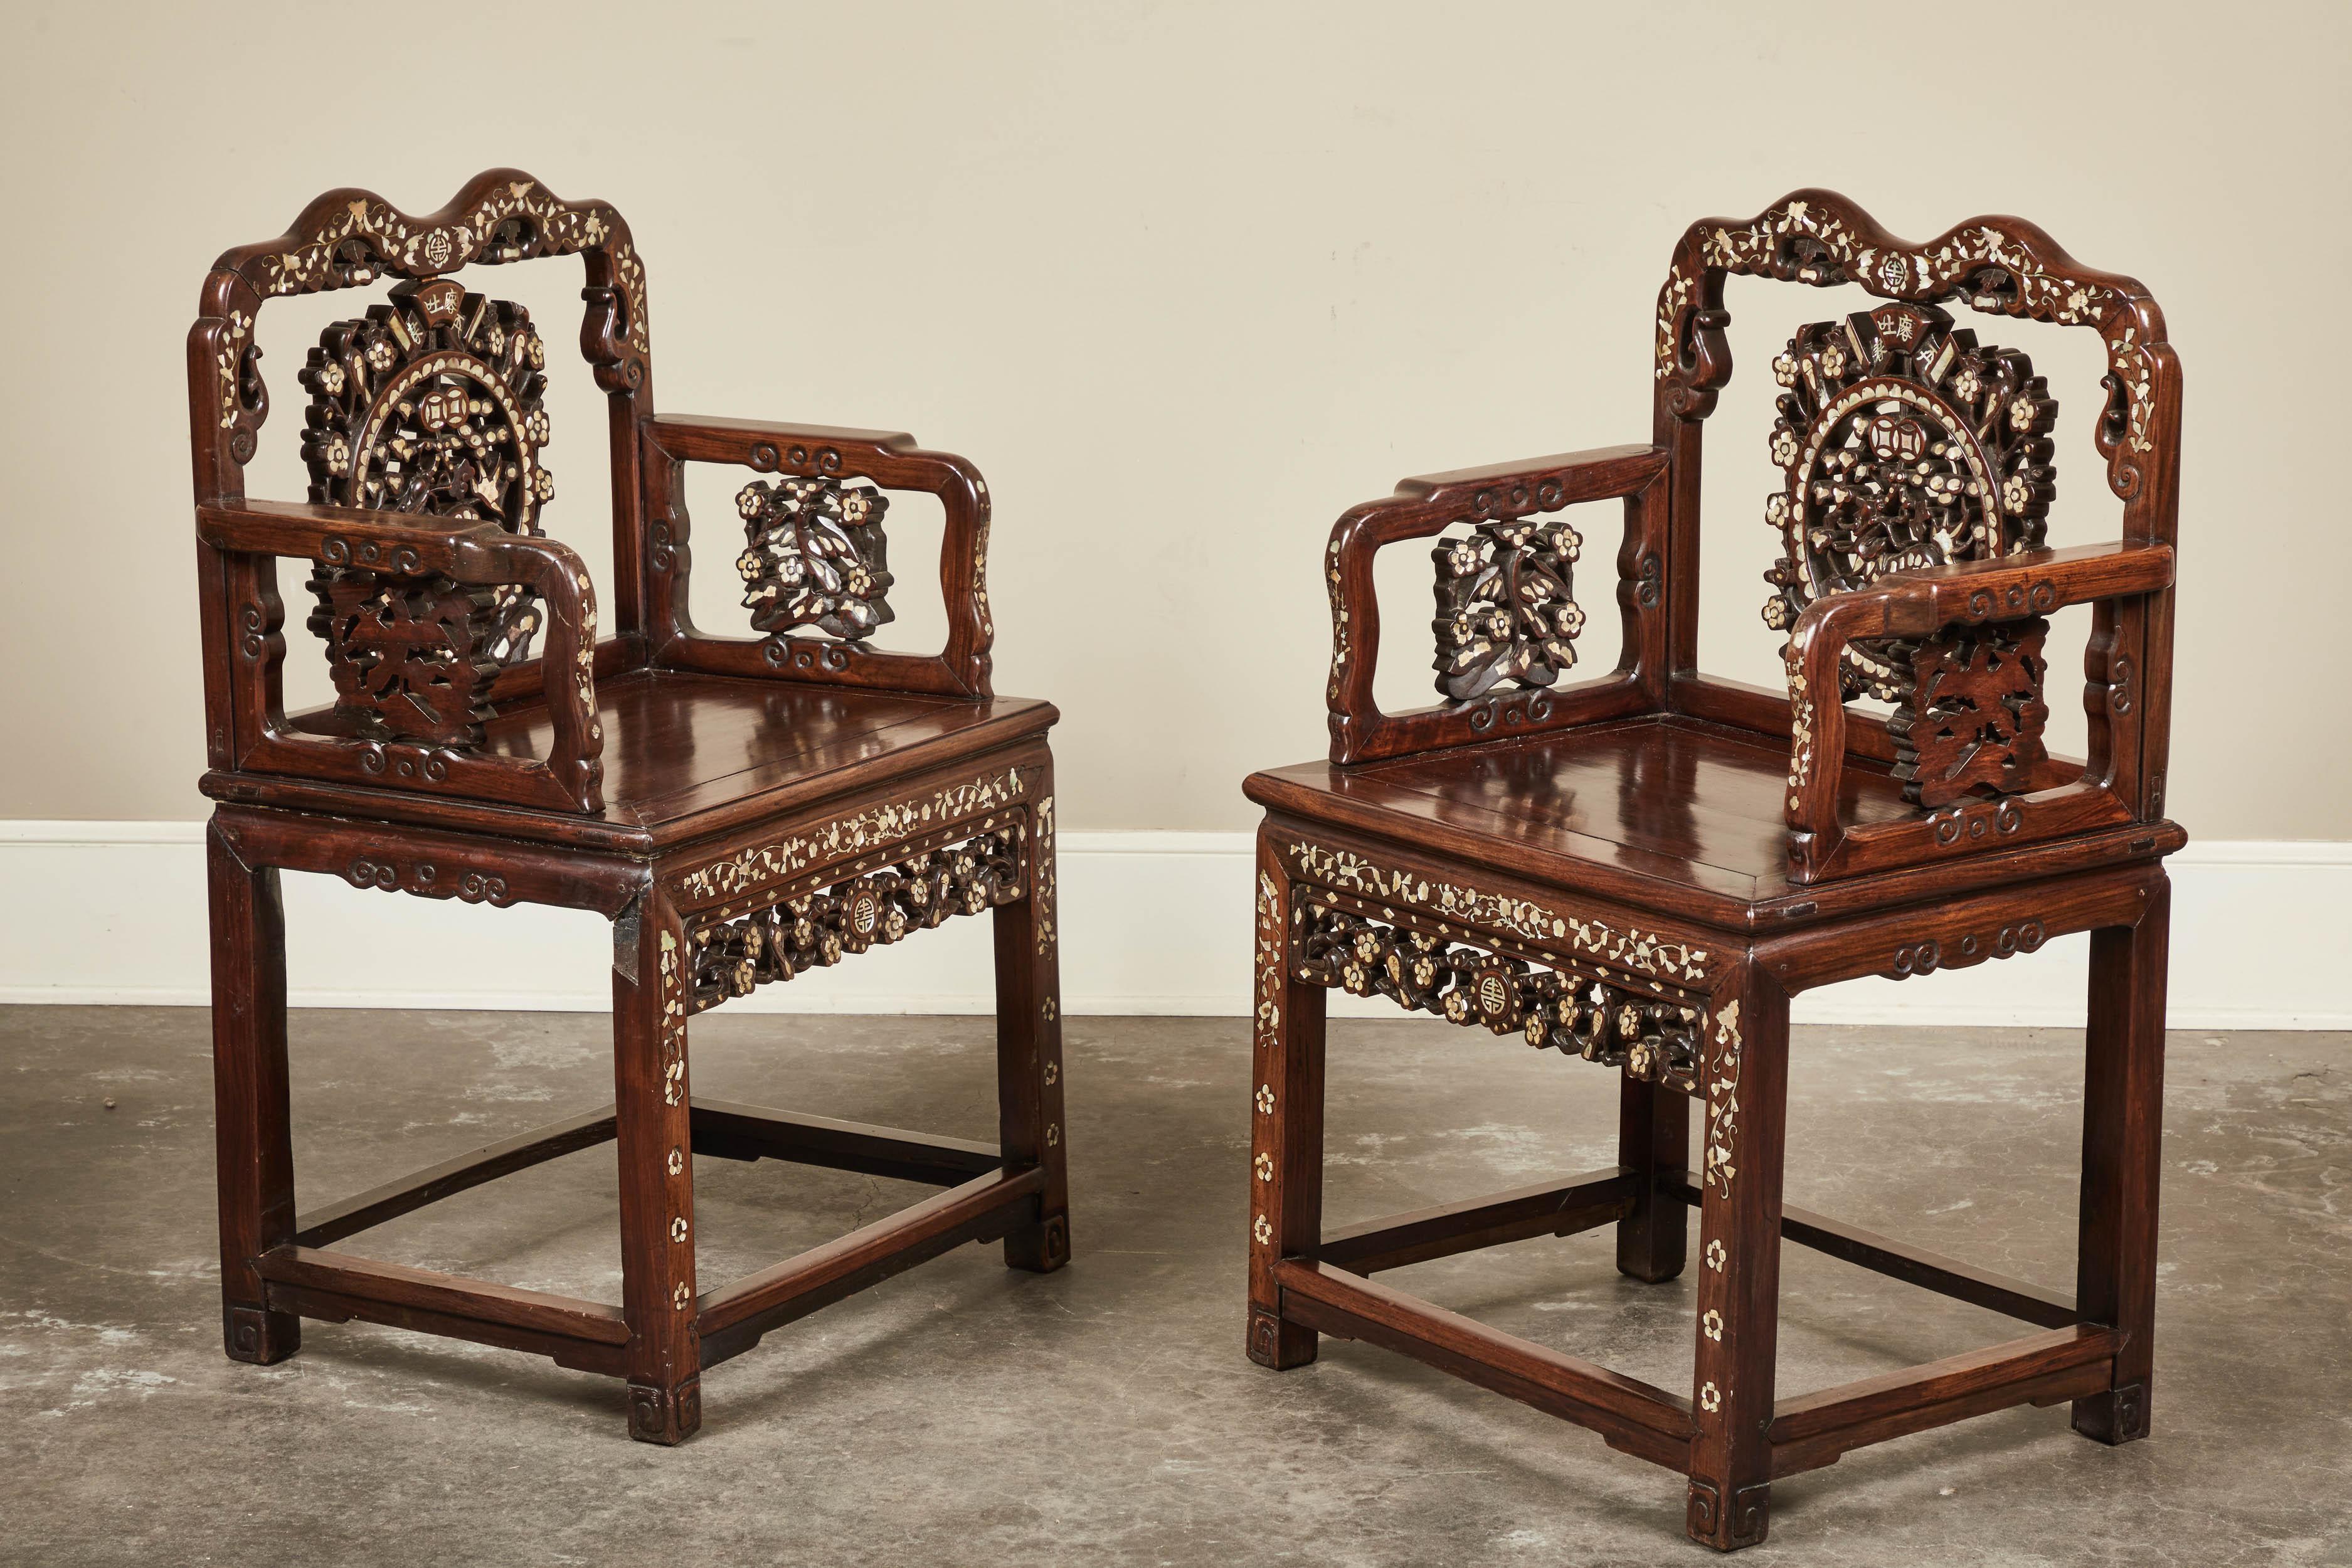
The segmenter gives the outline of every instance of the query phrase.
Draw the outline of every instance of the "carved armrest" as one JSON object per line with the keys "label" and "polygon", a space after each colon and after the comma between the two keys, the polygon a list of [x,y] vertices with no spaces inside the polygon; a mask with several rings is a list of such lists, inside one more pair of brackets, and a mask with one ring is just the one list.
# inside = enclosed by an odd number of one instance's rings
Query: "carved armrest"
{"label": "carved armrest", "polygon": [[[1334,763],[1344,763],[1478,742],[1504,732],[1532,732],[1635,710],[1643,676],[1636,656],[1648,645],[1637,622],[1658,606],[1664,507],[1642,517],[1636,507],[1669,465],[1664,448],[1627,445],[1408,478],[1389,497],[1350,509],[1334,524],[1325,561],[1332,619],[1332,668],[1327,692]],[[1491,644],[1464,638],[1454,662],[1486,658],[1480,669],[1440,683],[1452,703],[1395,715],[1381,712],[1372,694],[1381,633],[1372,559],[1384,544],[1438,534],[1455,522],[1470,523],[1483,533],[1578,503],[1622,498],[1627,501],[1629,524],[1618,561],[1620,601],[1626,612],[1626,652],[1614,676],[1576,688],[1577,700],[1544,689],[1574,658],[1565,646],[1574,630],[1514,626],[1507,656],[1496,660]],[[1565,558],[1543,567],[1559,589],[1547,603],[1553,613],[1580,626],[1581,614],[1566,596],[1573,543]],[[1517,548],[1494,539],[1471,542],[1472,550]],[[1517,679],[1522,688],[1507,694],[1492,689],[1501,679]],[[1527,658],[1510,658],[1524,636]]]}
{"label": "carved armrest", "polygon": [[[974,465],[956,455],[922,449],[908,433],[663,414],[646,421],[649,598],[656,624],[649,628],[656,663],[735,674],[777,674],[869,687],[977,697],[990,696],[993,628],[987,590],[987,550],[992,510],[988,486]],[[688,522],[679,468],[688,462],[738,465],[758,472],[823,480],[866,478],[883,489],[923,492],[938,496],[945,515],[939,577],[949,627],[946,647],[937,657],[890,653],[865,647],[862,629],[883,619],[845,596],[845,624],[815,623],[839,640],[772,633],[761,641],[724,640],[698,635],[687,605]]]}
{"label": "carved armrest", "polygon": [[[1950,626],[2038,626],[2038,617],[2062,606],[2147,595],[2166,589],[2174,582],[2174,552],[2167,543],[2111,542],[1891,574],[1866,588],[1822,595],[1805,609],[1793,628],[1787,658],[1792,713],[1792,754],[1785,818],[1793,833],[1828,841],[1838,834],[1837,802],[1846,745],[1841,669],[1846,647],[1861,639],[1932,639]],[[2040,630],[2027,634],[2038,658]]]}
{"label": "carved armrest", "polygon": [[[444,579],[460,588],[520,587],[537,595],[544,607],[546,637],[542,685],[553,731],[551,753],[543,763],[515,765],[510,758],[468,759],[477,765],[545,776],[557,804],[585,812],[601,811],[602,730],[597,719],[593,668],[597,619],[593,585],[575,552],[552,539],[511,534],[492,522],[453,528],[439,520],[377,510],[302,503],[252,501],[234,507],[200,506],[196,513],[199,541],[222,551],[307,559],[320,565],[374,574],[396,579]],[[439,782],[448,770],[446,749],[419,764],[427,782]],[[551,791],[535,789],[490,789],[493,797],[532,801]],[[464,779],[450,780],[454,792],[466,793]],[[383,769],[380,747],[372,773]]]}

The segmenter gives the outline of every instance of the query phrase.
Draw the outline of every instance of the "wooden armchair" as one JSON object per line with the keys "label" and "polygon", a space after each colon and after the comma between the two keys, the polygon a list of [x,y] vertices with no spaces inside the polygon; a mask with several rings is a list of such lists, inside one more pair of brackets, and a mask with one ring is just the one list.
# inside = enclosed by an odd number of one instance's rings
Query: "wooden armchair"
{"label": "wooden armchair", "polygon": [[[210,868],[226,1335],[232,1359],[270,1363],[297,1351],[300,1317],[367,1320],[529,1351],[628,1381],[632,1436],[675,1444],[699,1425],[699,1373],[788,1321],[966,1240],[1003,1238],[1008,1264],[1049,1272],[1069,1258],[1060,1075],[1049,704],[992,695],[986,569],[989,492],[971,465],[890,433],[656,415],[652,405],[645,271],[625,221],[607,205],[563,202],[522,173],[478,175],[442,211],[415,218],[357,189],[322,195],[278,239],[226,252],[206,280],[188,350],[210,770]],[[504,906],[520,900],[593,910],[614,921],[615,1102],[317,1211],[297,1214],[289,1137],[280,867],[331,873],[363,888]],[[709,1006],[964,913],[995,914],[1002,1147],[694,1099],[688,1089],[688,1018]],[[344,1255],[333,1243],[434,1200],[607,1139],[619,1146],[624,1290],[618,1306],[468,1281]],[[574,552],[543,535],[546,342],[520,307],[467,291],[457,269],[572,254],[586,266],[581,349],[610,405],[617,623],[600,632],[594,593]],[[711,1289],[696,1279],[692,1155],[784,1160],[931,1183],[942,1194],[793,1261]],[[247,500],[243,474],[269,407],[252,334],[268,300],[383,283],[388,295],[327,331],[302,370],[307,503]],[[688,616],[688,531],[681,470],[698,461],[746,468],[740,560],[752,637],[707,636]],[[936,657],[879,652],[868,639],[892,615],[883,519],[891,490],[936,494],[947,519],[939,575],[950,631]],[[310,713],[285,712],[279,557],[302,563],[337,700]]]}
{"label": "wooden armchair", "polygon": [[[1613,1446],[1686,1474],[1688,1533],[1724,1550],[1763,1540],[1773,1478],[1831,1463],[1849,1448],[2019,1403],[2072,1402],[2076,1430],[2117,1444],[2148,1431],[2168,891],[2161,862],[2185,837],[2164,816],[2180,374],[2156,304],[2137,281],[2081,267],[2032,224],[1979,217],[1922,246],[1893,237],[1843,196],[1802,190],[1750,221],[1706,220],[1684,235],[1658,303],[1653,442],[1414,479],[1339,520],[1326,558],[1334,626],[1328,761],[1258,773],[1256,1059],[1248,1354],[1277,1370],[1312,1360],[1319,1332],[1383,1344],[1597,1430]],[[2093,931],[2079,1274],[2071,1299],[1783,1205],[1781,1185],[1790,996],[1863,974],[1905,976],[2031,952],[2057,934]],[[1375,995],[1620,1069],[1620,1163],[1553,1184],[1323,1234],[1318,1215],[1326,989]],[[1697,672],[1700,435],[1731,369],[1722,283],[1727,274],[1861,288],[1887,303],[1801,330],[1772,366],[1782,388],[1770,445],[1785,480],[1765,509],[1782,539],[1763,619],[1787,640],[1785,694]],[[1616,1225],[1616,1267],[1650,1282],[1683,1269],[1686,1205],[1702,1212],[1696,1373],[1688,1398],[1482,1326],[1375,1282],[1375,1272],[1505,1241]],[[2032,1336],[1899,1373],[1775,1401],[1778,1250],[1784,1238],[2032,1323]],[[2055,404],[2023,354],[1979,344],[1943,305],[2098,331],[2110,371],[2095,437],[2125,515],[2121,541],[2046,549]],[[1453,529],[1434,549],[1439,707],[1390,715],[1374,702],[1376,549]],[[1574,504],[1622,500],[1626,525],[1615,563],[1623,648],[1610,674],[1555,686],[1576,660]],[[2089,605],[2086,760],[2048,754],[2044,616]],[[1690,1170],[1685,1096],[1705,1106],[1701,1160]],[[1865,692],[1895,704],[1886,721],[1843,706]]]}

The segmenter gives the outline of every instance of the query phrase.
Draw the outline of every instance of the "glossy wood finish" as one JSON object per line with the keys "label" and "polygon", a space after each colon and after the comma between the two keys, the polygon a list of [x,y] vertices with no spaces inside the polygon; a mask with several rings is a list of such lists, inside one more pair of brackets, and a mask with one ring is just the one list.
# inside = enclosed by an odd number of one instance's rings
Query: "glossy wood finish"
{"label": "glossy wood finish", "polygon": [[[671,1445],[700,1425],[702,1371],[777,1327],[965,1241],[1003,1238],[1009,1265],[1046,1272],[1068,1260],[1049,705],[990,690],[986,485],[971,464],[893,434],[655,415],[644,268],[625,222],[604,203],[566,203],[516,171],[489,171],[437,214],[413,218],[363,191],[330,192],[278,240],[226,253],[214,269],[188,342],[213,822],[209,846],[226,1336],[231,1357],[267,1363],[296,1352],[301,1318],[370,1321],[520,1350],[625,1381],[632,1436]],[[279,868],[338,875],[356,888],[503,907],[523,901],[593,910],[614,921],[614,1101],[299,1215],[294,1215]],[[998,931],[1001,1147],[691,1097],[688,1016],[745,989],[925,930],[950,913],[992,913]],[[950,633],[939,656],[890,654],[795,626],[763,637],[702,633],[685,616],[689,560],[681,471],[695,461],[825,485],[845,476],[939,496],[950,519],[938,577]],[[593,1303],[345,1256],[333,1244],[442,1198],[609,1141],[619,1168],[623,1302]],[[571,548],[537,531],[554,489],[541,463],[542,341],[521,311],[466,292],[442,273],[565,254],[583,257],[588,277],[580,345],[610,412],[618,624],[601,638],[595,592]],[[939,1184],[950,1192],[778,1268],[713,1288],[695,1272],[693,1155],[780,1160]],[[299,379],[311,395],[310,502],[247,500],[242,478],[270,406],[251,334],[269,299],[398,281],[394,305],[331,327]],[[337,702],[303,714],[283,710],[280,559],[304,563],[332,609],[309,623],[336,642]],[[742,963],[747,921],[782,920],[799,945]],[[779,529],[762,548],[773,581],[793,571],[803,534]]]}
{"label": "glossy wood finish", "polygon": [[[1722,1551],[1765,1539],[1774,1478],[1829,1464],[1853,1447],[2015,1405],[2073,1402],[2075,1428],[2110,1444],[2146,1436],[2152,1352],[2168,856],[2186,837],[2162,816],[2180,374],[2152,300],[2132,280],[2082,268],[2030,224],[1975,219],[1923,247],[1891,237],[1841,196],[1801,191],[1751,222],[1695,225],[1661,295],[1653,441],[1415,479],[1339,519],[1322,563],[1333,607],[1328,759],[1255,773],[1244,788],[1267,813],[1258,841],[1248,1355],[1276,1370],[1313,1360],[1318,1333],[1362,1337],[1565,1417],[1685,1476],[1687,1533]],[[2072,1298],[1783,1204],[1790,997],[1814,986],[2024,957],[2070,931],[2090,931],[2094,953],[2077,1289]],[[1612,1169],[1320,1232],[1324,987],[1375,995],[1620,1068],[1619,1163]],[[1773,457],[1792,477],[1773,510],[1787,543],[1765,620],[1788,636],[1786,689],[1748,688],[1697,669],[1700,432],[1731,369],[1721,281],[1732,273],[1862,289],[1899,303],[1802,330],[1774,369],[1785,387]],[[1364,1277],[1480,1247],[1615,1224],[1619,1270],[1646,1282],[1694,1272],[1698,1318],[1688,1399],[1475,1324]],[[1780,1247],[1787,1242],[2021,1320],[2030,1338],[1831,1389],[1786,1396],[1774,1386]],[[2096,445],[2126,520],[2118,542],[2044,548],[2054,401],[2021,354],[1978,343],[1936,306],[1948,304],[2103,331],[2112,379]],[[1381,626],[1371,560],[1381,545],[1435,535],[1437,666],[1442,705],[1391,715],[1371,698]],[[1615,584],[1626,630],[1613,671],[1562,680],[1581,621],[1575,505],[1614,499],[1624,518]],[[2086,758],[2045,755],[2044,617],[2089,606]],[[1874,682],[1897,707],[1893,721],[1843,704]],[[1685,1093],[1701,1104],[1696,1147]]]}

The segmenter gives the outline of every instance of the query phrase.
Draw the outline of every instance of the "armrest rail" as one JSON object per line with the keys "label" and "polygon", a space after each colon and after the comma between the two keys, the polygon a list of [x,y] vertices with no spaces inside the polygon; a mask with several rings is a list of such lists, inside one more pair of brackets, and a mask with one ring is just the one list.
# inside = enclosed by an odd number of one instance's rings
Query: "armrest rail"
{"label": "armrest rail", "polygon": [[[1649,445],[1625,445],[1408,478],[1387,498],[1354,507],[1337,520],[1327,549],[1326,570],[1332,619],[1332,666],[1327,693],[1333,763],[1342,764],[1477,742],[1507,733],[1537,733],[1637,712],[1662,701],[1665,677],[1665,625],[1660,607],[1665,520],[1663,487],[1655,483],[1669,466],[1665,449]],[[1381,630],[1372,558],[1385,544],[1439,534],[1453,523],[1503,521],[1611,498],[1626,502],[1626,530],[1617,563],[1626,636],[1619,667],[1609,676],[1558,689],[1530,688],[1395,714],[1382,712],[1373,694]]]}
{"label": "armrest rail", "polygon": [[[198,540],[217,550],[247,555],[284,556],[400,575],[438,574],[465,586],[521,585],[537,593],[546,608],[543,691],[553,731],[551,755],[544,760],[481,755],[452,747],[351,742],[331,737],[289,735],[270,701],[269,722],[236,764],[263,771],[311,772],[303,754],[324,748],[351,754],[328,773],[366,783],[446,785],[448,792],[592,813],[601,811],[603,732],[597,716],[593,673],[597,616],[593,587],[577,554],[559,541],[508,533],[493,522],[460,527],[393,512],[304,503],[252,501],[197,508]],[[259,637],[247,637],[247,662],[257,659]]]}
{"label": "armrest rail", "polygon": [[1950,626],[1992,624],[2039,616],[2062,606],[2132,598],[2161,592],[2174,582],[2174,552],[2168,543],[2125,542],[2021,553],[1994,561],[1959,563],[1891,574],[1866,588],[1825,595],[1805,608],[1792,631],[1787,661],[1793,718],[1790,775],[1784,817],[1792,832],[1792,865],[1800,869],[1825,867],[1840,838],[1838,800],[1845,756],[1848,713],[1838,697],[1840,663],[1846,645],[1862,638],[1929,638]]}
{"label": "armrest rail", "polygon": [[[924,450],[906,433],[706,416],[661,415],[645,420],[647,517],[646,577],[651,622],[647,629],[656,666],[720,674],[793,678],[833,684],[970,697],[990,696],[993,629],[986,584],[991,503],[987,484],[971,462],[951,454]],[[894,653],[826,638],[780,635],[761,638],[719,637],[698,631],[687,603],[688,517],[683,493],[683,466],[689,463],[736,465],[764,474],[869,479],[885,489],[931,493],[940,500],[945,517],[939,578],[949,626],[946,646],[938,656]]]}

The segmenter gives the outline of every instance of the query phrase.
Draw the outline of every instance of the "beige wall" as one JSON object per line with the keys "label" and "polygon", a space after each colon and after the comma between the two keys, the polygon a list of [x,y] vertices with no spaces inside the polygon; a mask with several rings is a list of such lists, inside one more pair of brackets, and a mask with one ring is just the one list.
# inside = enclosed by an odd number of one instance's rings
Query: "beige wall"
{"label": "beige wall", "polygon": [[[1327,633],[1317,558],[1332,516],[1412,472],[1646,437],[1650,312],[1673,238],[1696,216],[1748,216],[1794,185],[1834,186],[1918,237],[1983,210],[2032,216],[2086,262],[2138,274],[2167,308],[2189,380],[2174,813],[2201,837],[2352,837],[2339,643],[2352,568],[2342,476],[2340,310],[2351,255],[2343,7],[2041,6],[1987,21],[1916,27],[1893,7],[945,5],[705,8],[687,21],[656,7],[17,5],[0,23],[8,243],[0,248],[16,371],[3,379],[7,547],[0,816],[133,818],[199,816],[200,701],[187,496],[183,336],[211,257],[279,230],[317,191],[355,183],[424,212],[480,166],[509,163],[628,213],[648,262],[662,407],[903,428],[976,459],[992,481],[999,689],[1057,700],[1067,821],[1077,827],[1236,828],[1245,771],[1319,752]],[[1802,289],[1733,284],[1740,376],[1710,429],[1709,665],[1769,680],[1772,639],[1760,624],[1768,355],[1795,323],[1856,307]],[[2116,517],[2088,443],[2099,364],[2086,334],[1996,321],[1984,336],[2030,350],[2062,399],[2059,542],[2107,537]],[[559,397],[552,530],[606,563],[600,425],[583,372]],[[301,349],[334,309],[312,300],[263,319],[276,408],[254,490],[295,496]],[[1407,700],[1425,678],[1426,555],[1400,549],[1387,688]],[[565,343],[579,308],[572,264],[494,274]],[[703,506],[706,569],[725,573],[730,517]],[[1580,597],[1606,605],[1595,548]],[[920,528],[895,561],[911,588]]]}

